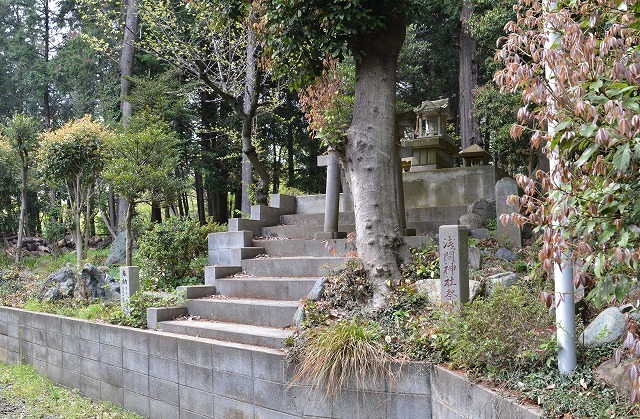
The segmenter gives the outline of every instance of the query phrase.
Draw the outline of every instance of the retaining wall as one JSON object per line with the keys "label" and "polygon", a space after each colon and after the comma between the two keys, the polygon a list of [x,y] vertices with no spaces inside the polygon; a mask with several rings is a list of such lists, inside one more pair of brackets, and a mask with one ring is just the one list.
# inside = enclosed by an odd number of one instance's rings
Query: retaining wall
{"label": "retaining wall", "polygon": [[327,398],[305,386],[287,386],[294,372],[281,352],[269,349],[255,350],[240,344],[224,343],[154,331],[134,329],[9,308],[0,307],[0,358],[9,362],[30,364],[57,383],[76,388],[89,397],[110,401],[142,415],[153,418],[302,418],[532,418],[540,416],[540,411],[527,409],[487,389],[471,384],[462,376],[437,366],[421,363],[404,364],[398,372],[396,382],[365,382],[366,393],[362,394],[348,387],[338,396]]}

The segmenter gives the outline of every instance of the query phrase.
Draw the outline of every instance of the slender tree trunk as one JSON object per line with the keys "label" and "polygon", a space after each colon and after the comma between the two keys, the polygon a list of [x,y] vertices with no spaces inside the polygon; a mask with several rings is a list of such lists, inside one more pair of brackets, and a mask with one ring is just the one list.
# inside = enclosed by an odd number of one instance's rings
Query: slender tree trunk
{"label": "slender tree trunk", "polygon": [[187,217],[189,216],[190,209],[189,204],[188,197],[187,193],[183,193],[181,196],[182,202],[183,200],[184,216]]}
{"label": "slender tree trunk", "polygon": [[91,200],[89,196],[91,191],[87,191],[87,199],[85,212],[84,231],[83,259],[86,259],[88,255],[88,251],[90,232],[90,227],[91,209],[90,202]]}
{"label": "slender tree trunk", "polygon": [[287,129],[287,143],[286,147],[287,151],[287,180],[286,185],[291,188],[295,182],[294,154],[293,126],[293,124],[289,122]]}
{"label": "slender tree trunk", "polygon": [[133,113],[132,105],[127,99],[131,91],[131,81],[128,79],[133,75],[134,61],[134,55],[135,51],[134,42],[138,28],[138,0],[126,0],[126,6],[125,25],[122,46],[120,66],[121,67],[120,94],[122,118],[123,125],[126,125],[128,119]]}
{"label": "slender tree trunk", "polygon": [[158,203],[156,202],[152,202],[151,209],[151,223],[161,223],[162,221],[162,212],[160,207]]}
{"label": "slender tree trunk", "polygon": [[[120,87],[120,105],[122,117],[121,123],[126,126],[133,113],[133,106],[127,99],[131,92],[131,83],[130,78],[133,74],[135,49],[134,42],[138,28],[138,0],[126,0],[126,6],[125,23],[121,54],[120,67],[121,72]],[[118,201],[118,211],[117,224],[120,226],[127,210],[128,203],[126,199],[120,198]]]}
{"label": "slender tree trunk", "polygon": [[[256,20],[255,10],[251,10],[248,21],[246,55],[247,53],[246,70],[246,84],[243,99],[242,140],[243,152],[258,175],[258,183],[255,193],[256,204],[267,205],[268,189],[270,181],[268,173],[260,162],[255,148],[252,143],[253,120],[257,111],[260,82],[260,76],[258,68],[258,52],[259,46],[253,25]],[[248,193],[247,188],[243,187],[243,203],[248,200]],[[244,161],[243,163],[243,175],[244,173]]]}
{"label": "slender tree trunk", "polygon": [[408,260],[409,253],[400,231],[399,215],[397,209],[393,174],[399,162],[394,158],[396,71],[398,54],[404,40],[406,23],[403,17],[396,17],[387,22],[388,29],[369,34],[360,38],[355,47],[363,52],[362,58],[356,65],[355,101],[353,118],[344,147],[342,162],[350,181],[353,196],[356,227],[356,243],[358,254],[374,287],[374,295],[367,308],[374,310],[384,306],[386,296],[391,292],[386,283],[395,284],[400,277],[399,261]]}
{"label": "slender tree trunk", "polygon": [[133,247],[132,224],[133,215],[135,208],[135,202],[132,200],[127,201],[126,220],[126,229],[125,263],[126,266],[132,266],[132,251]]}
{"label": "slender tree trunk", "polygon": [[203,180],[202,175],[200,169],[197,168],[195,171],[195,181],[196,199],[198,218],[200,225],[206,225],[206,213],[204,191]]}
{"label": "slender tree trunk", "polygon": [[459,110],[460,124],[461,146],[463,150],[473,144],[482,144],[482,138],[480,133],[478,120],[475,115],[474,108],[474,90],[478,84],[478,75],[477,42],[471,35],[467,21],[470,17],[473,11],[473,7],[472,0],[464,0],[460,14],[460,48],[459,71]]}
{"label": "slender tree trunk", "polygon": [[[110,231],[117,232],[118,230],[118,223],[117,204],[114,191],[112,185],[108,185],[108,209],[110,224]],[[117,234],[115,232],[114,239]]]}
{"label": "slender tree trunk", "polygon": [[76,266],[77,270],[80,270],[83,258],[83,247],[81,225],[82,207],[81,190],[81,186],[80,175],[76,175],[75,186],[75,202],[72,202],[75,225],[74,238],[76,249]]}
{"label": "slender tree trunk", "polygon": [[[21,166],[21,200],[18,231],[17,234],[17,247],[15,257],[15,263],[19,265],[22,250],[22,246],[24,234],[25,219],[27,203],[27,158],[23,152],[20,152]],[[20,150],[20,143],[18,148]]]}
{"label": "slender tree trunk", "polygon": [[45,72],[46,70],[43,102],[44,118],[44,125],[47,130],[51,128],[50,92],[49,81],[49,70],[48,66],[49,62],[50,40],[50,19],[49,0],[44,0],[43,8],[45,32],[44,33],[44,52],[43,52],[45,64]]}

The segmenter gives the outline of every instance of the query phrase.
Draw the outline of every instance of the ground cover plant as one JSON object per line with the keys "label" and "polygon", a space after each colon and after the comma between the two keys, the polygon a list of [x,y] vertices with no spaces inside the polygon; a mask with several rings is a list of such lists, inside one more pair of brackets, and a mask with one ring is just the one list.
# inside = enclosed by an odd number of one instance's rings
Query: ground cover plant
{"label": "ground cover plant", "polygon": [[[305,318],[295,338],[288,341],[290,359],[297,367],[295,380],[319,386],[331,394],[339,392],[345,382],[357,386],[368,377],[395,379],[389,363],[417,360],[443,364],[453,369],[464,369],[471,379],[516,396],[525,403],[538,404],[548,417],[632,417],[638,413],[635,405],[628,404],[626,395],[620,395],[597,379],[595,369],[612,356],[616,343],[593,349],[581,348],[578,370],[568,379],[559,376],[557,364],[554,316],[541,299],[541,294],[553,290],[552,281],[537,258],[540,242],[529,238],[515,261],[505,261],[494,256],[499,247],[496,239],[471,240],[486,256],[481,270],[472,272],[472,278],[482,280],[492,274],[507,271],[518,272],[519,282],[512,286],[496,285],[491,287],[491,294],[475,299],[462,307],[459,314],[447,313],[421,284],[437,266],[438,252],[433,242],[412,251],[413,259],[405,268],[402,279],[382,311],[370,312],[365,309],[365,302],[372,288],[356,263],[330,277],[319,300],[305,302]],[[585,301],[583,315],[588,323],[598,312],[591,301]]]}

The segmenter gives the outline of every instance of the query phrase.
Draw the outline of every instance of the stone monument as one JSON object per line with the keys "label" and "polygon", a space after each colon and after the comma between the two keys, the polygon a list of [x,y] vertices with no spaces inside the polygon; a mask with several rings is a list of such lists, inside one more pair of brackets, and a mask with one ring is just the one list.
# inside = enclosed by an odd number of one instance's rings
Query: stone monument
{"label": "stone monument", "polygon": [[465,226],[455,225],[442,225],[439,229],[440,272],[441,288],[441,302],[446,310],[450,311],[454,311],[458,310],[461,304],[469,301],[469,275],[468,252],[468,239],[469,231]]}
{"label": "stone monument", "polygon": [[500,245],[508,247],[522,248],[521,230],[518,226],[511,222],[504,224],[500,221],[501,214],[511,214],[517,211],[515,207],[507,203],[507,200],[510,195],[518,195],[518,187],[515,180],[508,177],[504,177],[497,182],[495,186],[497,225],[497,236]]}
{"label": "stone monument", "polygon": [[120,276],[120,287],[121,307],[126,315],[130,315],[130,299],[133,294],[139,290],[139,266],[123,266],[119,268]]}

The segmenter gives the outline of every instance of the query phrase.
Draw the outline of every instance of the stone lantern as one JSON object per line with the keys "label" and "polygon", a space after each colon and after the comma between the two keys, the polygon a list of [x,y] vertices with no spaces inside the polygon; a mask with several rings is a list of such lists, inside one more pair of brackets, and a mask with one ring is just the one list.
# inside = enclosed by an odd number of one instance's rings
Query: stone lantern
{"label": "stone lantern", "polygon": [[451,168],[454,164],[454,158],[457,154],[459,149],[453,142],[446,132],[447,121],[449,118],[449,99],[441,99],[433,101],[425,101],[419,107],[414,109],[416,116],[416,138],[405,141],[405,146],[411,146],[413,151],[410,172],[441,168]]}

